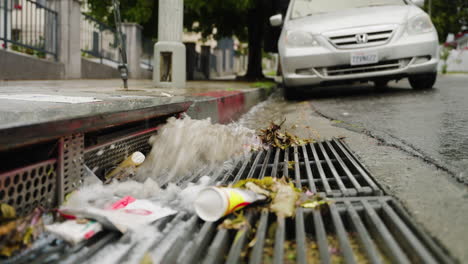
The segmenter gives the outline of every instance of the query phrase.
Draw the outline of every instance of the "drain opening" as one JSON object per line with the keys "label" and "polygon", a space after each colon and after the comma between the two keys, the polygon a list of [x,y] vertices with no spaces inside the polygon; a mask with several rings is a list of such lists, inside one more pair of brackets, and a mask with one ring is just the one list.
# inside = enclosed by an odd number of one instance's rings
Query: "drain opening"
{"label": "drain opening", "polygon": [[267,176],[278,177],[286,176],[295,182],[297,187],[302,188],[307,188],[315,193],[321,193],[330,197],[345,197],[362,196],[383,195],[382,191],[361,165],[344,146],[343,142],[336,140],[319,142],[302,146],[288,148],[284,150],[278,149],[271,149],[258,152],[252,155],[251,159],[238,163],[235,169],[226,174],[225,181],[231,181],[235,182],[242,179]]}

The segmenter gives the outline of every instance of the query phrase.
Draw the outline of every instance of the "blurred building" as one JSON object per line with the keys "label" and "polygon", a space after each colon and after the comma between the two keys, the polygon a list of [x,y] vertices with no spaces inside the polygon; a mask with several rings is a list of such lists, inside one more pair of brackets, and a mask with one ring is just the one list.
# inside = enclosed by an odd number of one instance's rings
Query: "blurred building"
{"label": "blurred building", "polygon": [[444,44],[444,48],[450,48],[450,53],[448,58],[446,62],[447,66],[447,72],[468,72],[468,29],[464,28],[461,32],[452,35],[447,38],[447,42]]}

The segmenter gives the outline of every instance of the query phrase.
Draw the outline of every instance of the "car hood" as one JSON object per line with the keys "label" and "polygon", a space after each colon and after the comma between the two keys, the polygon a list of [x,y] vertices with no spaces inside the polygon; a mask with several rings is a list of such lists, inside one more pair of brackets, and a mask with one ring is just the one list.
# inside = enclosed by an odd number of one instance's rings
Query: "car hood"
{"label": "car hood", "polygon": [[384,6],[360,8],[350,9],[334,12],[314,15],[298,19],[290,20],[286,23],[285,28],[287,29],[302,30],[316,34],[320,34],[325,32],[349,28],[365,27],[366,26],[388,24],[404,24],[409,17],[422,12],[419,8],[411,5],[405,6]]}

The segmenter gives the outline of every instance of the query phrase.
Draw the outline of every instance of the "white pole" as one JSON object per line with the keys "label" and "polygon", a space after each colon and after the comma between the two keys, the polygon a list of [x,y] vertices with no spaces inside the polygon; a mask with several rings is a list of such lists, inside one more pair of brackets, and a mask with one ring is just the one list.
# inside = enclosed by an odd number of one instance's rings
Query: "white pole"
{"label": "white pole", "polygon": [[186,55],[185,46],[182,42],[183,26],[183,0],[159,0],[158,42],[154,45],[154,61],[153,82],[157,87],[166,88],[185,88],[186,82]]}

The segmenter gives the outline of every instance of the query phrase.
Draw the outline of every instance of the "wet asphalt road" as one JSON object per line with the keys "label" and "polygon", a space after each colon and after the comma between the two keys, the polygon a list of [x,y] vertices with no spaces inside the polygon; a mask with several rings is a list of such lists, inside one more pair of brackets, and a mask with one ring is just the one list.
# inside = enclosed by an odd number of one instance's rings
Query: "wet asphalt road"
{"label": "wet asphalt road", "polygon": [[348,128],[368,131],[371,135],[395,145],[415,155],[420,156],[429,161],[448,170],[460,180],[468,184],[468,75],[447,75],[439,77],[434,89],[427,91],[416,91],[411,89],[408,82],[390,83],[388,89],[383,91],[377,91],[370,85],[361,85],[341,87],[325,87],[306,92],[304,99],[310,101],[315,110],[328,118],[333,119],[336,126],[347,126]]}

